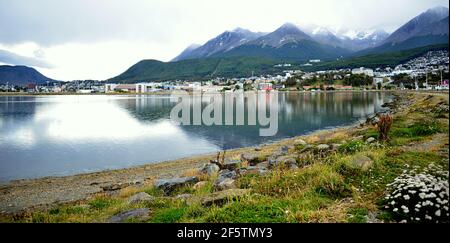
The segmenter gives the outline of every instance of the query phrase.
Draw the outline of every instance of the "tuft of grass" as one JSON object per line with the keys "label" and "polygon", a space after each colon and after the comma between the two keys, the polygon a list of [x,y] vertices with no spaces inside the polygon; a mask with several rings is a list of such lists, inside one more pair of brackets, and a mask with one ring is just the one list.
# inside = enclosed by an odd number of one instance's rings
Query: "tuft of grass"
{"label": "tuft of grass", "polygon": [[102,196],[100,197],[98,197],[89,202],[89,204],[93,209],[100,210],[106,209],[118,203],[118,200],[110,197]]}
{"label": "tuft of grass", "polygon": [[410,138],[417,137],[422,137],[432,135],[441,132],[441,127],[439,123],[432,121],[421,121],[407,127],[397,127],[393,129],[392,134],[393,136],[398,137],[406,137]]}
{"label": "tuft of grass", "polygon": [[368,210],[365,208],[350,208],[347,213],[350,215],[348,219],[348,222],[351,223],[366,223],[367,221]]}
{"label": "tuft of grass", "polygon": [[356,140],[354,141],[350,141],[341,145],[339,148],[339,152],[343,153],[347,153],[350,154],[355,153],[362,150],[363,149],[365,145],[364,142]]}
{"label": "tuft of grass", "polygon": [[152,223],[176,223],[180,221],[183,218],[187,211],[187,207],[174,207],[172,208],[167,208],[157,211],[153,216],[151,220]]}

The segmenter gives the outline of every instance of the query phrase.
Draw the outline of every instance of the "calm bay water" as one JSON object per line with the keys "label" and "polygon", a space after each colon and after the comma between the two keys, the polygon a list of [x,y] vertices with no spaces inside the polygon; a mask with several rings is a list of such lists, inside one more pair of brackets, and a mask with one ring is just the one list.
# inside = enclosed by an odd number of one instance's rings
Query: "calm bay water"
{"label": "calm bay water", "polygon": [[227,149],[257,145],[312,132],[318,130],[351,124],[383,109],[381,105],[392,98],[389,94],[372,92],[358,93],[279,93],[279,126],[277,135],[272,137],[259,137],[259,126],[176,126],[170,120],[170,111],[176,104],[176,100],[167,96],[0,96],[0,181],[4,182],[14,179],[32,178],[67,175],[110,169],[125,168],[150,163],[169,160]]}

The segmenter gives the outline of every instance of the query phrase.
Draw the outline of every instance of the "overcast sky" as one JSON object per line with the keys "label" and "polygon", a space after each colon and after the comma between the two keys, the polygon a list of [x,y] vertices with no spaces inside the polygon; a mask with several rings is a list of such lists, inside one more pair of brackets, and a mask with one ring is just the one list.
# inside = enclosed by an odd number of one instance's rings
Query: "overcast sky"
{"label": "overcast sky", "polygon": [[143,59],[153,59],[168,61],[174,57],[190,44],[195,43],[202,44],[224,31],[240,27],[255,31],[270,32],[287,22],[302,24],[314,24],[331,28],[368,29],[381,28],[391,32],[428,8],[439,6],[448,7],[448,0],[268,0],[89,0],[0,0],[0,63],[29,65],[35,67],[44,74],[52,78],[63,80],[86,79],[107,79],[119,74],[135,63]]}

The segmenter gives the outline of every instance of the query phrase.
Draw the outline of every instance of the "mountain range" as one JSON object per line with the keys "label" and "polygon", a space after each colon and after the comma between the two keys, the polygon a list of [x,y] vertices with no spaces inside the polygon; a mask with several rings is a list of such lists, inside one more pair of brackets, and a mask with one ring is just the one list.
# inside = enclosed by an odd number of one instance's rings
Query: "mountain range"
{"label": "mountain range", "polygon": [[442,7],[437,7],[428,10],[414,18],[390,35],[385,31],[380,29],[355,31],[351,30],[331,31],[325,27],[310,25],[297,25],[289,23],[285,24],[271,33],[256,33],[240,28],[226,32],[210,40],[204,45],[191,46],[172,61],[177,61],[189,59],[212,57],[229,57],[246,56],[272,58],[277,59],[303,61],[310,59],[318,59],[331,60],[342,57],[351,56],[355,53],[360,54],[370,54],[391,51],[399,51],[429,45],[448,43],[448,8]]}
{"label": "mountain range", "polygon": [[42,84],[49,82],[57,82],[57,81],[47,77],[42,74],[35,69],[30,67],[24,66],[20,66],[0,65],[0,84],[4,84],[9,83],[10,85],[14,85],[23,86],[29,83]]}
{"label": "mountain range", "polygon": [[357,54],[361,55],[364,54],[383,53],[393,51],[405,50],[428,45],[448,43],[449,33],[449,12],[448,8],[442,7],[437,7],[428,10],[409,21],[394,32],[377,46],[369,49],[363,50]]}
{"label": "mountain range", "polygon": [[444,7],[436,7],[426,11],[409,21],[391,34],[381,29],[355,31],[343,29],[339,31],[331,31],[325,27],[315,26],[303,26],[290,23],[286,23],[271,33],[256,33],[240,28],[231,31],[227,31],[201,45],[191,45],[178,56],[170,62],[162,62],[155,60],[143,60],[131,67],[122,74],[109,80],[113,82],[129,82],[158,81],[178,79],[188,80],[218,77],[232,77],[247,76],[254,72],[257,74],[281,72],[273,66],[278,63],[288,62],[292,64],[292,68],[307,70],[303,65],[311,59],[321,59],[321,64],[309,69],[320,68],[338,68],[361,66],[365,65],[370,67],[388,65],[395,65],[422,54],[428,50],[443,49],[448,49],[449,9]]}

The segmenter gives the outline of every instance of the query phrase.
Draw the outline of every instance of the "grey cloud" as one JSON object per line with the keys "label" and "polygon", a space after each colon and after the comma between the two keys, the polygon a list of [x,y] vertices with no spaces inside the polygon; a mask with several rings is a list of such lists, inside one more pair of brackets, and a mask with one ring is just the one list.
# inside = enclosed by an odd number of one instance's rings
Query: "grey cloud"
{"label": "grey cloud", "polygon": [[165,29],[176,26],[178,10],[154,1],[129,1],[107,0],[41,0],[37,1],[21,0],[0,0],[0,43],[10,44],[31,41],[44,46],[48,46],[70,42],[89,42],[114,39],[150,39],[154,41],[168,41],[173,34]]}
{"label": "grey cloud", "polygon": [[54,66],[47,62],[38,58],[26,57],[4,50],[0,50],[0,62],[10,64],[17,65],[21,65],[37,67],[46,68],[51,68]]}

